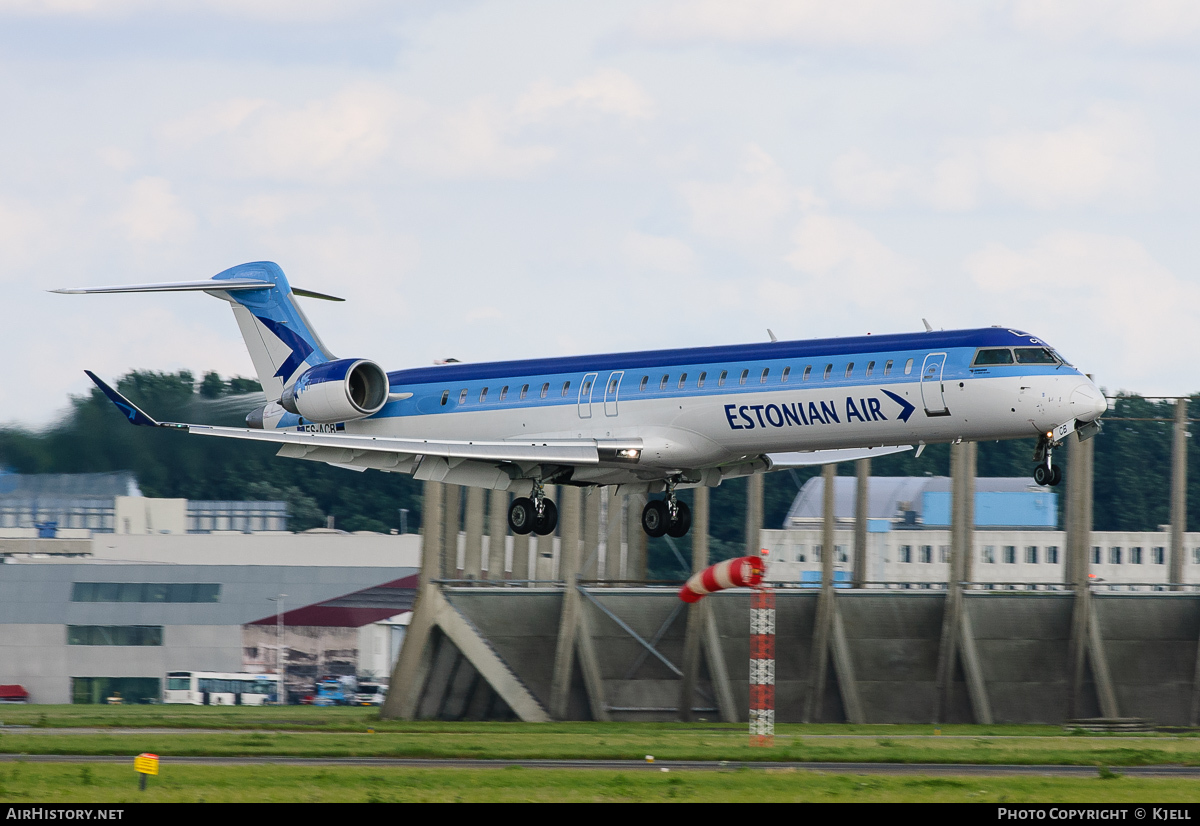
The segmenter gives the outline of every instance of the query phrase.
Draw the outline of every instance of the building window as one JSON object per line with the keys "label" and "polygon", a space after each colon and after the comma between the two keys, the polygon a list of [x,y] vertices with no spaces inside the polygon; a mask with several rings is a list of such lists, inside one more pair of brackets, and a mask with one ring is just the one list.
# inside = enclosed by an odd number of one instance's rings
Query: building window
{"label": "building window", "polygon": [[912,545],[901,545],[899,548],[899,562],[904,563],[912,563]]}
{"label": "building window", "polygon": [[982,550],[982,561],[985,563],[994,564],[996,559],[995,550],[995,546],[985,545]]}
{"label": "building window", "polygon": [[1102,550],[1100,546],[1092,546],[1092,564],[1102,564]]}
{"label": "building window", "polygon": [[150,603],[215,603],[220,601],[220,585],[212,583],[135,583],[77,582],[73,585],[71,602]]}
{"label": "building window", "polygon": [[1152,560],[1153,564],[1165,564],[1165,547],[1160,546],[1152,547]]}
{"label": "building window", "polygon": [[1004,546],[1003,551],[1004,564],[1016,564],[1016,546]]}
{"label": "building window", "polygon": [[805,555],[804,551],[805,547],[803,544],[796,544],[794,547],[794,562],[805,562]]}
{"label": "building window", "polygon": [[1129,562],[1131,564],[1143,564],[1143,551],[1142,547],[1130,547]]}
{"label": "building window", "polygon": [[815,544],[813,547],[813,562],[821,562],[823,547],[819,544]]}
{"label": "building window", "polygon": [[848,563],[847,546],[843,545],[835,545],[835,560],[842,563]]}
{"label": "building window", "polygon": [[948,563],[950,560],[950,546],[946,545],[939,545],[939,563]]}
{"label": "building window", "polygon": [[1049,564],[1059,564],[1058,554],[1059,550],[1058,546],[1047,546],[1046,551],[1046,562]]}
{"label": "building window", "polygon": [[1200,564],[1200,547],[1196,547],[1198,548],[1193,548],[1193,564]]}
{"label": "building window", "polygon": [[1114,546],[1115,547],[1110,547],[1109,558],[1109,563],[1114,565],[1122,563],[1122,548]]}
{"label": "building window", "polygon": [[920,553],[919,558],[921,563],[932,563],[932,551],[933,549],[931,545],[922,545],[920,548]]}
{"label": "building window", "polygon": [[68,645],[105,646],[163,646],[163,626],[112,626],[68,625],[67,629],[68,635]]}

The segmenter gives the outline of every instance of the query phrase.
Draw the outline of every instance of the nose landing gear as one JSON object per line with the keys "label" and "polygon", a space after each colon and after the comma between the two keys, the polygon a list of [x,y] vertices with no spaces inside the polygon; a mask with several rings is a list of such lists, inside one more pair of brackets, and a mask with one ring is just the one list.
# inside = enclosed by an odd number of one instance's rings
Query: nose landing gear
{"label": "nose landing gear", "polygon": [[1047,436],[1043,435],[1039,440],[1034,453],[1034,461],[1037,463],[1033,472],[1033,477],[1036,484],[1042,486],[1056,486],[1062,481],[1062,474],[1061,467],[1052,463],[1053,444]]}

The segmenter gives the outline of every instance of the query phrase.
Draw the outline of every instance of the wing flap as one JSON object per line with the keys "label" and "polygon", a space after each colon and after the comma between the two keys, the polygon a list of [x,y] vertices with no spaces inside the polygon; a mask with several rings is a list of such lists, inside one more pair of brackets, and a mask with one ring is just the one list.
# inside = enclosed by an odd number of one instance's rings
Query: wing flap
{"label": "wing flap", "polygon": [[835,449],[766,454],[771,463],[771,470],[846,462],[867,458],[872,458],[912,450],[912,445],[867,448]]}

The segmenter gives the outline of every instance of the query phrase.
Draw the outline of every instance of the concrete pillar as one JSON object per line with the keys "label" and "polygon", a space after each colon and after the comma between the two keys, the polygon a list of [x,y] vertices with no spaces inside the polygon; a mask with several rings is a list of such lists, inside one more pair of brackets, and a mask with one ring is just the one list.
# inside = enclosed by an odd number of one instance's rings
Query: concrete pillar
{"label": "concrete pillar", "polygon": [[951,545],[949,567],[947,571],[948,582],[956,589],[963,578],[963,562],[970,550],[971,525],[967,522],[973,491],[970,476],[968,452],[970,444],[961,442],[951,445],[951,503],[952,507],[951,522]]}
{"label": "concrete pillar", "polygon": [[444,486],[441,482],[425,481],[423,491],[421,526],[422,548],[422,557],[420,582],[423,585],[441,577],[442,566]]}
{"label": "concrete pillar", "polygon": [[580,562],[580,545],[582,534],[582,493],[580,488],[572,486],[560,486],[560,491],[558,504],[559,512],[558,532],[560,539],[559,561],[557,578],[571,584],[579,570]]}
{"label": "concrete pillar", "polygon": [[[699,675],[701,648],[701,637],[704,628],[706,604],[702,601],[688,605],[682,668],[683,673],[678,710],[680,721],[689,722],[693,719],[692,710],[694,703],[696,681]],[[692,560],[691,570],[693,574],[703,571],[708,565],[709,491],[707,487],[696,488],[692,516]]]}
{"label": "concrete pillar", "polygon": [[583,490],[583,545],[580,575],[583,580],[598,580],[600,540],[602,530],[601,521],[602,503],[605,496],[604,488],[590,487]]}
{"label": "concrete pillar", "polygon": [[520,535],[514,534],[513,539],[513,549],[511,573],[511,580],[526,581],[530,579],[529,555],[530,551],[530,538],[528,534]]}
{"label": "concrete pillar", "polygon": [[[549,581],[555,579],[555,532],[545,536],[535,535],[536,546],[532,578],[541,581]],[[554,502],[559,512],[559,527],[556,531],[561,532],[562,516],[562,509],[558,494],[558,487],[551,485],[545,485],[544,490],[545,496]]]}
{"label": "concrete pillar", "polygon": [[830,654],[830,644],[834,622],[834,592],[832,588],[835,540],[834,528],[836,464],[828,464],[823,467],[823,515],[821,561],[822,565],[822,584],[818,600],[809,667],[809,683],[803,721],[812,723],[822,708]]}
{"label": "concrete pillar", "polygon": [[487,579],[492,580],[505,580],[505,555],[507,531],[507,513],[509,496],[506,491],[492,490],[489,497],[488,560]]}
{"label": "concrete pillar", "polygon": [[978,442],[969,442],[964,445],[966,456],[965,477],[969,486],[965,500],[965,521],[967,528],[965,551],[960,568],[961,581],[974,582],[974,538],[976,521],[975,516],[975,495],[977,474]]}
{"label": "concrete pillar", "polygon": [[485,494],[483,488],[469,487],[466,491],[465,518],[465,544],[463,574],[464,578],[477,580],[482,578],[482,540],[485,521],[484,509],[485,505]]}
{"label": "concrete pillar", "polygon": [[624,498],[618,495],[616,486],[606,487],[607,503],[607,508],[605,516],[606,539],[604,571],[602,578],[609,581],[621,579],[621,570],[624,515],[623,513]]}
{"label": "concrete pillar", "polygon": [[1169,564],[1169,580],[1173,591],[1182,590],[1184,578],[1184,535],[1187,529],[1187,454],[1188,420],[1187,414],[1188,402],[1186,398],[1176,399],[1172,449],[1172,465],[1170,503],[1171,537]]}
{"label": "concrete pillar", "polygon": [[863,588],[867,579],[867,556],[869,497],[869,484],[871,469],[871,459],[865,458],[856,461],[856,491],[855,534],[852,579],[854,588]]}
{"label": "concrete pillar", "polygon": [[462,487],[448,483],[444,488],[444,509],[442,563],[442,578],[449,579],[459,578],[461,574],[457,560]]}
{"label": "concrete pillar", "polygon": [[835,493],[837,470],[836,464],[827,464],[822,468],[823,485],[822,557],[822,589],[831,588],[833,579],[835,544]]}
{"label": "concrete pillar", "polygon": [[1068,647],[1068,666],[1070,670],[1070,692],[1068,698],[1068,718],[1079,717],[1089,644],[1089,627],[1092,623],[1090,592],[1091,536],[1092,462],[1093,440],[1080,441],[1077,436],[1068,441],[1067,518],[1067,539],[1070,583],[1074,589],[1074,605],[1071,635]]}
{"label": "concrete pillar", "polygon": [[641,583],[646,579],[647,573],[646,542],[647,538],[641,526],[641,514],[648,497],[640,494],[632,494],[627,497],[626,514],[626,562],[624,579]]}
{"label": "concrete pillar", "polygon": [[764,481],[763,474],[757,473],[747,477],[747,496],[745,530],[745,555],[758,556],[761,550],[760,541],[760,533],[763,523],[763,503]]}

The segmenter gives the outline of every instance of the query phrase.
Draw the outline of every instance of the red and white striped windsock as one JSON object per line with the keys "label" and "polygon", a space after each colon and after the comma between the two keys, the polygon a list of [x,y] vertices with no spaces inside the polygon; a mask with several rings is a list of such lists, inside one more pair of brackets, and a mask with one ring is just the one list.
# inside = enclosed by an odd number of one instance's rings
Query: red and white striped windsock
{"label": "red and white striped windsock", "polygon": [[733,587],[753,587],[761,583],[765,570],[762,559],[756,555],[739,558],[729,559],[711,566],[703,571],[692,576],[679,592],[680,599],[687,603],[695,603],[707,594]]}

